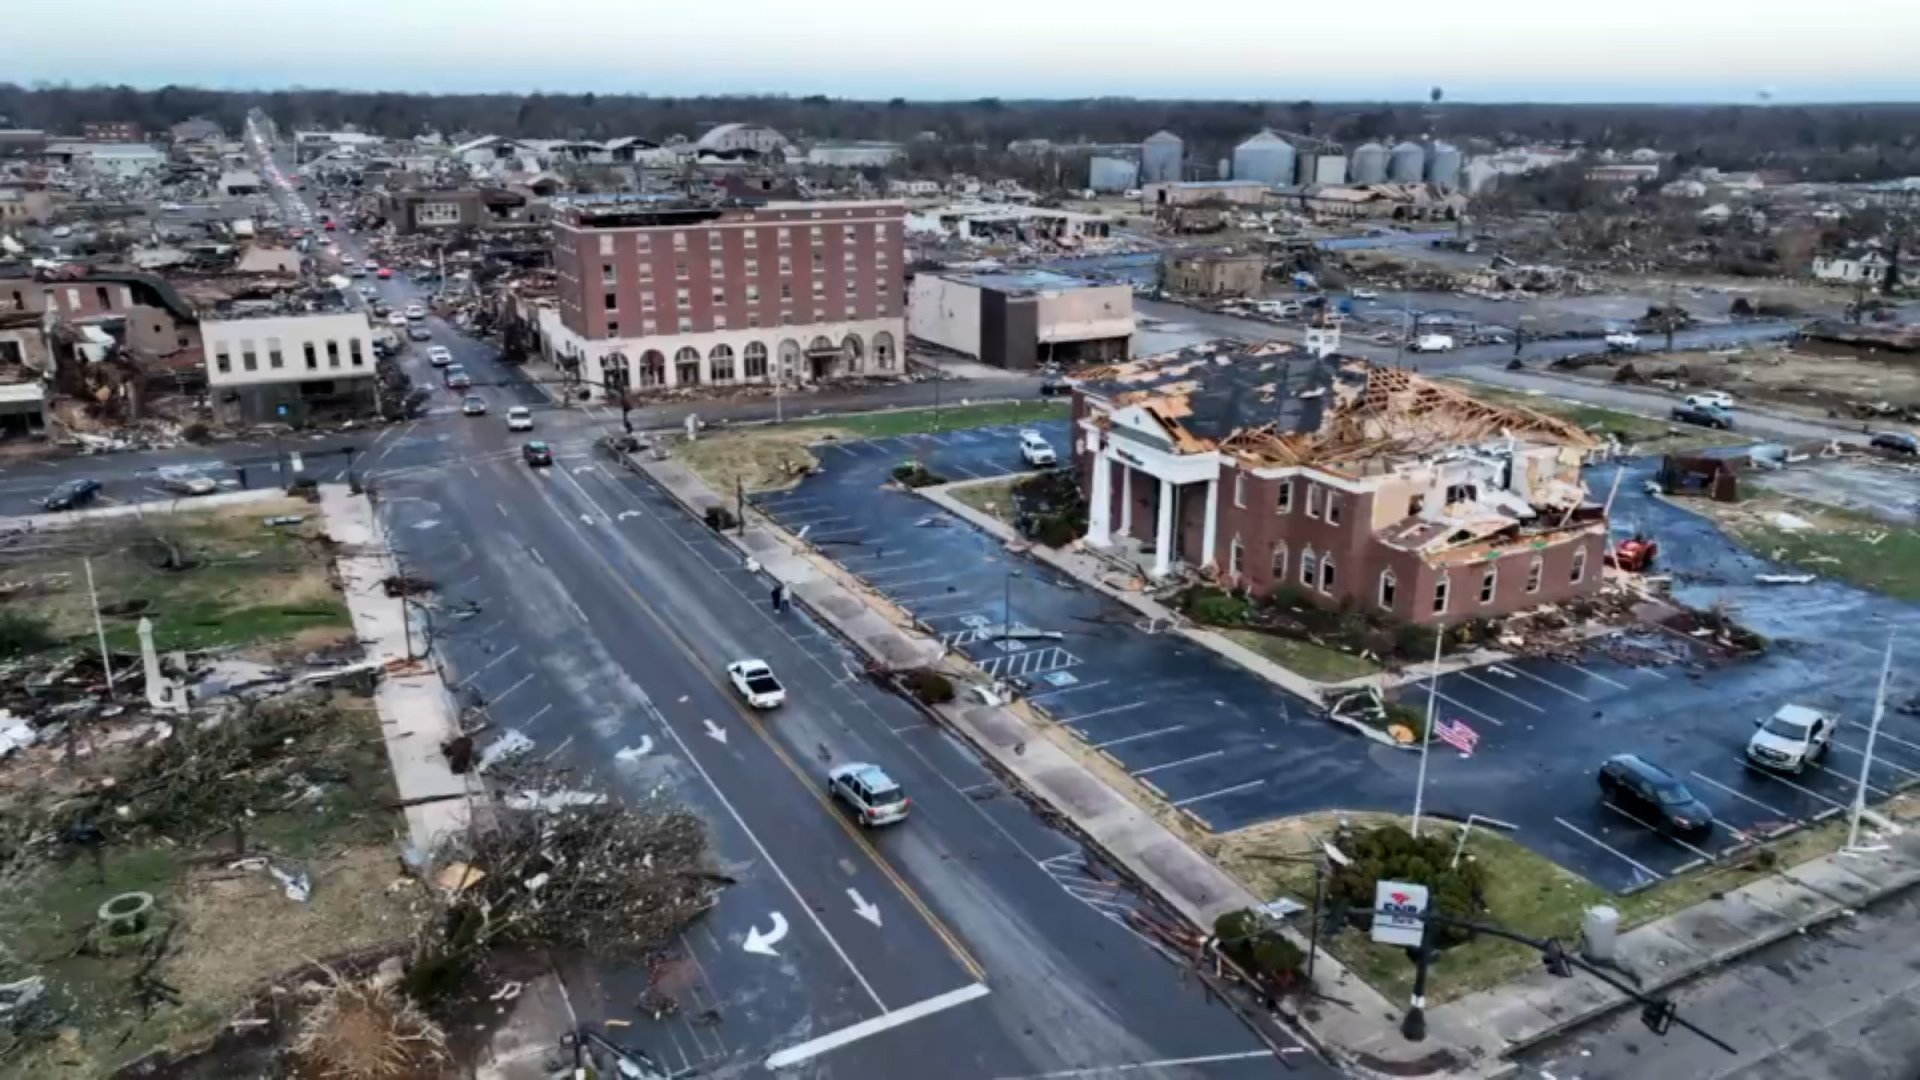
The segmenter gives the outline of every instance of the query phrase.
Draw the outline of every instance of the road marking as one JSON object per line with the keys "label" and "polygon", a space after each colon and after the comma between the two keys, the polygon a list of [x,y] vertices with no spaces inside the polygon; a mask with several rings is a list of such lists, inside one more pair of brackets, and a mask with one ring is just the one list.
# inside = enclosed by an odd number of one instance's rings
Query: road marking
{"label": "road marking", "polygon": [[1583,702],[1591,702],[1591,698],[1534,675],[1524,670],[1504,665],[1496,665],[1495,670],[1519,676],[1539,683]]}
{"label": "road marking", "polygon": [[1504,690],[1474,676],[1465,670],[1455,673],[1461,678],[1511,700],[1537,713],[1545,714],[1546,710],[1525,699]]}
{"label": "road marking", "polygon": [[567,597],[567,602],[581,623],[589,623],[590,621],[582,608],[571,597]]}
{"label": "road marking", "polygon": [[1171,762],[1164,763],[1135,771],[1130,774],[1136,778],[1179,766],[1221,757],[1225,755],[1225,750],[1217,750],[1210,752]]}
{"label": "road marking", "polygon": [[1034,701],[1039,699],[1107,685],[1107,680],[1092,681],[1026,695],[1027,701]]}
{"label": "road marking", "polygon": [[[1274,1050],[1259,1050],[1223,1054],[1086,1067],[1014,1077],[999,1077],[994,1080],[1070,1080],[1070,1078],[1101,1077],[1122,1073],[1168,1069],[1179,1067],[1271,1058],[1275,1056]],[[1300,1053],[1300,1047],[1284,1047],[1279,1052],[1283,1054]]]}
{"label": "road marking", "polygon": [[1265,784],[1265,779],[1258,779],[1231,787],[1176,801],[1171,804],[1177,808],[1202,801],[1251,789]]}
{"label": "road marking", "polygon": [[846,892],[854,907],[856,914],[868,921],[877,928],[882,927],[882,919],[878,906],[867,901],[856,888],[848,888]]}
{"label": "road marking", "polygon": [[724,728],[711,719],[705,719],[704,724],[706,733],[709,737],[722,744],[726,744],[728,736]]}
{"label": "road marking", "polygon": [[574,739],[573,735],[568,735],[562,742],[544,756],[543,761],[550,761],[566,749],[571,744]]}
{"label": "road marking", "polygon": [[553,708],[552,702],[544,705],[520,724],[523,729],[528,728]]}
{"label": "road marking", "polygon": [[1634,669],[1652,676],[1658,680],[1662,681],[1666,681],[1670,677],[1652,668],[1638,665],[1634,665]]}
{"label": "road marking", "polygon": [[1712,855],[1636,816],[1615,804],[1603,801],[1602,806],[1641,826],[1658,837],[1672,842],[1703,858],[1712,859]]}
{"label": "road marking", "polygon": [[[1062,718],[1060,722],[1069,725],[1075,725],[1096,717],[1110,715],[1135,709],[1145,706],[1150,703],[1144,700],[1097,710],[1076,716]],[[1163,730],[1177,730],[1177,727]]]}
{"label": "road marking", "polygon": [[1915,750],[1920,750],[1920,744],[1905,740],[1892,735],[1885,731],[1884,727],[1876,736],[1877,740],[1891,743]]}
{"label": "road marking", "polygon": [[[1920,773],[1893,762],[1877,754],[1874,759],[1876,764],[1880,764],[1909,776],[1920,776]],[[1843,750],[1856,756],[1864,756],[1864,751],[1834,739],[1832,744],[1835,748]]]}
{"label": "road marking", "polygon": [[503,518],[509,516],[508,512],[502,504],[496,502],[496,509]]}
{"label": "road marking", "polygon": [[533,677],[532,673],[528,673],[508,688],[493,696],[488,703],[490,707],[496,706],[507,696],[522,686]]}
{"label": "road marking", "polygon": [[881,575],[889,575],[906,571],[916,571],[921,568],[934,566],[938,564],[936,560],[922,560],[881,568],[866,572],[860,576],[871,582]]}
{"label": "road marking", "polygon": [[[1858,777],[1847,777],[1816,762],[1810,764],[1824,774],[1836,777],[1846,785],[1858,787],[1859,781]],[[1866,790],[1883,799],[1889,796],[1888,792],[1868,782],[1865,786]]]}
{"label": "road marking", "polygon": [[1797,816],[1774,807],[1702,774],[1697,771],[1690,771],[1690,775],[1728,794],[1757,806],[1787,821],[1801,820]]}
{"label": "road marking", "polygon": [[1655,881],[1664,880],[1664,875],[1656,872],[1561,818],[1555,816],[1553,820],[1564,827],[1624,861],[1649,876]]}
{"label": "road marking", "polygon": [[540,554],[537,549],[530,545],[525,548],[529,555],[533,558],[535,562],[543,566],[546,565],[543,558]]}
{"label": "road marking", "polygon": [[1173,725],[1168,727],[1111,740],[1093,745],[1093,749],[1104,749],[1134,741],[1179,731],[1185,729],[1185,725]]}
{"label": "road marking", "polygon": [[984,984],[974,983],[855,1024],[772,1054],[763,1062],[767,1069],[779,1069],[805,1062],[824,1053],[985,996],[990,992]]}
{"label": "road marking", "polygon": [[1504,722],[1498,718],[1430,689],[1429,685],[1425,683],[1420,683],[1417,688],[1424,692],[1430,693],[1438,700],[1478,716],[1497,726],[1504,727]]}
{"label": "road marking", "polygon": [[778,954],[773,946],[785,938],[788,931],[788,925],[784,916],[778,910],[770,913],[771,923],[771,930],[765,935],[760,934],[757,926],[750,925],[746,939],[742,946],[743,951],[775,958]]}
{"label": "road marking", "polygon": [[[1767,781],[1779,783],[1836,808],[1845,809],[1847,805],[1836,801],[1774,773],[1760,773]],[[1745,758],[1734,759],[1744,768],[1748,769],[1750,773],[1759,771],[1749,766]]]}
{"label": "road marking", "polygon": [[1608,684],[1622,690],[1631,689],[1627,685],[1619,682],[1567,660],[1553,660],[1555,662],[1581,672],[1594,679]]}
{"label": "road marking", "polygon": [[496,656],[454,685],[453,689],[459,689],[469,684],[476,678],[494,665],[511,656],[519,650],[516,644]]}
{"label": "road marking", "polygon": [[951,462],[942,467],[961,473],[970,479],[981,479],[986,478],[986,474],[979,473],[956,462]]}

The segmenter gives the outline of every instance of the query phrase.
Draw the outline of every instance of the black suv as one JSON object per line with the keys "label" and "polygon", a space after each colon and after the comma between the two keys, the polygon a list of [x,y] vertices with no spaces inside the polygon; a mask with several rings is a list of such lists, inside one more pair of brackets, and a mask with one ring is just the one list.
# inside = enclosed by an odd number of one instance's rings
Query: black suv
{"label": "black suv", "polygon": [[75,509],[93,501],[101,489],[100,482],[92,479],[77,479],[62,483],[46,496],[42,505],[48,511],[61,511]]}
{"label": "black suv", "polygon": [[1904,456],[1920,456],[1920,440],[1911,434],[1892,432],[1882,432],[1874,435],[1870,441],[1871,448],[1883,450]]}
{"label": "black suv", "polygon": [[1693,795],[1690,790],[1667,771],[1633,754],[1621,754],[1608,759],[1601,767],[1598,777],[1599,786],[1608,800],[1637,819],[1664,832],[1697,834],[1711,829],[1714,820],[1711,810]]}

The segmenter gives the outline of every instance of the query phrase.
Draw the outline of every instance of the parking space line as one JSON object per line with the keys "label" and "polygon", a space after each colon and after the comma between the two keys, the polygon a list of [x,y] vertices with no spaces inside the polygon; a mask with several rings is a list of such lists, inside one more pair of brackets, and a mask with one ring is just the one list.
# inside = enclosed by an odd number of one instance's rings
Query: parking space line
{"label": "parking space line", "polygon": [[1497,726],[1504,727],[1504,721],[1458,701],[1431,689],[1428,685],[1423,683],[1418,686],[1422,692],[1429,693],[1440,701],[1461,709],[1480,717]]}
{"label": "parking space line", "polygon": [[1177,808],[1185,807],[1194,803],[1251,789],[1263,785],[1266,781],[1262,779],[1257,779],[1245,783],[1176,801],[1171,804]]}
{"label": "parking space line", "polygon": [[[1825,774],[1836,778],[1849,786],[1856,786],[1859,782],[1858,777],[1849,777],[1816,762],[1809,762],[1812,766]],[[1890,793],[1870,783],[1866,783],[1866,790],[1883,799],[1888,797]]]}
{"label": "parking space line", "polygon": [[1044,698],[1107,685],[1106,679],[1092,682],[1081,683],[1044,691],[1027,695],[1027,700],[1032,701]]}
{"label": "parking space line", "polygon": [[[1909,776],[1920,776],[1920,771],[1916,771],[1895,763],[1876,753],[1875,762]],[[1833,746],[1856,756],[1864,756],[1864,751],[1836,739],[1831,742]]]}
{"label": "parking space line", "polygon": [[1493,669],[1528,679],[1584,702],[1591,702],[1591,698],[1534,675],[1522,669],[1503,665],[1494,665]]}
{"label": "parking space line", "polygon": [[1728,794],[1757,806],[1788,821],[1800,820],[1797,816],[1771,806],[1702,774],[1697,771],[1689,771],[1692,776]]}
{"label": "parking space line", "polygon": [[949,462],[941,467],[962,473],[969,479],[981,479],[986,478],[986,474],[979,473],[956,462]]}
{"label": "parking space line", "polygon": [[1876,736],[1877,740],[1888,742],[1915,750],[1920,750],[1920,743],[1911,742],[1889,734],[1884,729],[1884,724],[1882,729]]}
{"label": "parking space line", "polygon": [[1061,718],[1060,722],[1070,725],[1077,724],[1097,717],[1115,714],[1132,710],[1145,706],[1149,702],[1143,700],[1096,710],[1081,715]]}
{"label": "parking space line", "polygon": [[1163,770],[1212,759],[1224,756],[1226,751],[1222,749],[1171,762],[1165,763],[1134,771],[1130,774],[1136,778],[1152,774]]}
{"label": "parking space line", "polygon": [[1594,679],[1608,684],[1623,690],[1630,689],[1629,685],[1619,682],[1567,660],[1554,659],[1553,662],[1566,666],[1582,673]]}
{"label": "parking space line", "polygon": [[1174,725],[1146,732],[1122,737],[1093,745],[1092,749],[1105,749],[1130,742],[1179,731],[1185,730],[1185,725]]}
{"label": "parking space line", "polygon": [[[1782,784],[1836,808],[1845,809],[1845,804],[1836,801],[1773,773],[1765,774],[1768,781]],[[1733,759],[1743,767],[1753,771],[1743,757]]]}
{"label": "parking space line", "polygon": [[1556,817],[1553,820],[1560,825],[1619,858],[1657,881],[1664,880],[1664,876],[1640,863],[1597,838],[1573,825],[1562,818]]}
{"label": "parking space line", "polygon": [[1467,671],[1460,671],[1455,674],[1464,679],[1511,700],[1538,713],[1544,714],[1547,710],[1520,697],[1475,677]]}
{"label": "parking space line", "polygon": [[1639,665],[1633,665],[1634,669],[1652,676],[1658,680],[1663,681],[1667,681],[1669,676],[1654,669]]}
{"label": "parking space line", "polygon": [[938,565],[937,560],[921,560],[889,567],[881,568],[865,572],[861,576],[870,581],[882,574],[889,574]]}
{"label": "parking space line", "polygon": [[853,520],[849,515],[833,515],[814,518],[807,517],[802,514],[790,515],[781,515],[776,518],[782,525],[806,527],[816,526],[831,522],[839,522]]}
{"label": "parking space line", "polygon": [[1672,842],[1703,858],[1712,859],[1712,855],[1678,837],[1666,832],[1639,818],[1613,803],[1602,801],[1602,806],[1641,826],[1658,837]]}

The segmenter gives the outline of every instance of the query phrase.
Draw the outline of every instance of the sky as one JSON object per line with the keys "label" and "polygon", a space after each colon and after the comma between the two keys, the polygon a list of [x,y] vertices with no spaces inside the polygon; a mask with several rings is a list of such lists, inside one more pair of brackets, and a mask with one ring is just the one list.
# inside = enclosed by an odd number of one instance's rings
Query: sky
{"label": "sky", "polygon": [[1368,3],[1232,0],[1186,5],[1154,0],[745,0],[710,3],[618,0],[99,0],[71,6],[46,0],[4,0],[0,80],[263,89],[297,86],[444,92],[634,92],[661,95],[776,93],[878,99],[944,99],[1107,96],[1321,101],[1422,99],[1437,85],[1454,101],[1757,102],[1920,101],[1920,0],[1605,0],[1372,0]]}

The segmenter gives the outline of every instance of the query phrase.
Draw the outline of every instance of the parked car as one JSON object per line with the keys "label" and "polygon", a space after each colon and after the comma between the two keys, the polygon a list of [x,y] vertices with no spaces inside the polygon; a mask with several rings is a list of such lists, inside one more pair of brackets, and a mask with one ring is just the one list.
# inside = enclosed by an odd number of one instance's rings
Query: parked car
{"label": "parked car", "polygon": [[1721,430],[1731,430],[1733,426],[1733,417],[1731,413],[1723,409],[1710,406],[1684,404],[1674,408],[1670,414],[1673,420]]}
{"label": "parked car", "polygon": [[763,661],[750,659],[733,662],[727,666],[728,675],[734,687],[753,708],[760,709],[774,708],[783,704],[786,696],[784,688],[774,676],[769,666]]}
{"label": "parked car", "polygon": [[1598,779],[1600,788],[1610,802],[1637,819],[1661,831],[1680,833],[1699,833],[1712,829],[1713,813],[1682,783],[1667,771],[1633,754],[1619,754],[1602,764]]}
{"label": "parked car", "polygon": [[453,364],[453,358],[450,350],[444,346],[435,345],[426,350],[431,365],[437,367],[447,366]]}
{"label": "parked car", "polygon": [[99,494],[101,486],[98,481],[90,478],[83,478],[64,482],[53,489],[42,501],[43,508],[50,511],[60,511],[76,509],[93,501]]}
{"label": "parked car", "polygon": [[1637,335],[1629,332],[1614,332],[1606,335],[1603,342],[1610,352],[1637,351],[1640,347],[1640,340]]}
{"label": "parked car", "polygon": [[828,786],[831,796],[849,805],[863,827],[877,827],[902,821],[907,817],[911,803],[900,786],[880,766],[864,763],[849,763],[834,768],[829,772]]}
{"label": "parked car", "polygon": [[1055,466],[1057,459],[1051,444],[1037,431],[1028,429],[1021,431],[1019,436],[1021,456],[1030,467],[1041,468]]}
{"label": "parked car", "polygon": [[416,321],[425,319],[426,311],[422,305],[416,303],[407,305],[405,309],[405,317],[409,320]]}
{"label": "parked car", "polygon": [[1424,334],[1419,337],[1408,347],[1415,353],[1444,352],[1453,350],[1456,346],[1455,340],[1451,335],[1443,334]]}
{"label": "parked car", "polygon": [[553,457],[550,447],[544,442],[536,440],[525,443],[522,450],[523,458],[530,467],[546,467],[553,465]]}
{"label": "parked car", "polygon": [[1894,432],[1882,432],[1874,434],[1870,442],[1871,447],[1905,456],[1920,456],[1920,438],[1908,433]]}
{"label": "parked car", "polygon": [[1039,391],[1041,397],[1054,397],[1070,393],[1071,385],[1065,377],[1056,371],[1048,370],[1043,375]]}
{"label": "parked car", "polygon": [[486,415],[488,408],[485,399],[476,394],[469,394],[464,397],[461,410],[464,415],[471,416]]}
{"label": "parked car", "polygon": [[506,416],[509,431],[522,431],[531,430],[534,425],[532,412],[527,406],[511,406]]}
{"label": "parked car", "polygon": [[189,496],[199,496],[214,493],[218,488],[218,483],[187,466],[166,466],[157,471],[157,482],[162,489],[173,494]]}
{"label": "parked car", "polygon": [[1723,391],[1709,391],[1687,396],[1685,400],[1688,405],[1710,407],[1730,411],[1734,408],[1734,400],[1731,395]]}
{"label": "parked car", "polygon": [[1755,721],[1756,729],[1746,748],[1747,760],[1756,766],[1798,774],[1810,764],[1817,764],[1828,752],[1837,720],[1817,710],[1796,704],[1788,704],[1780,707],[1771,717]]}

